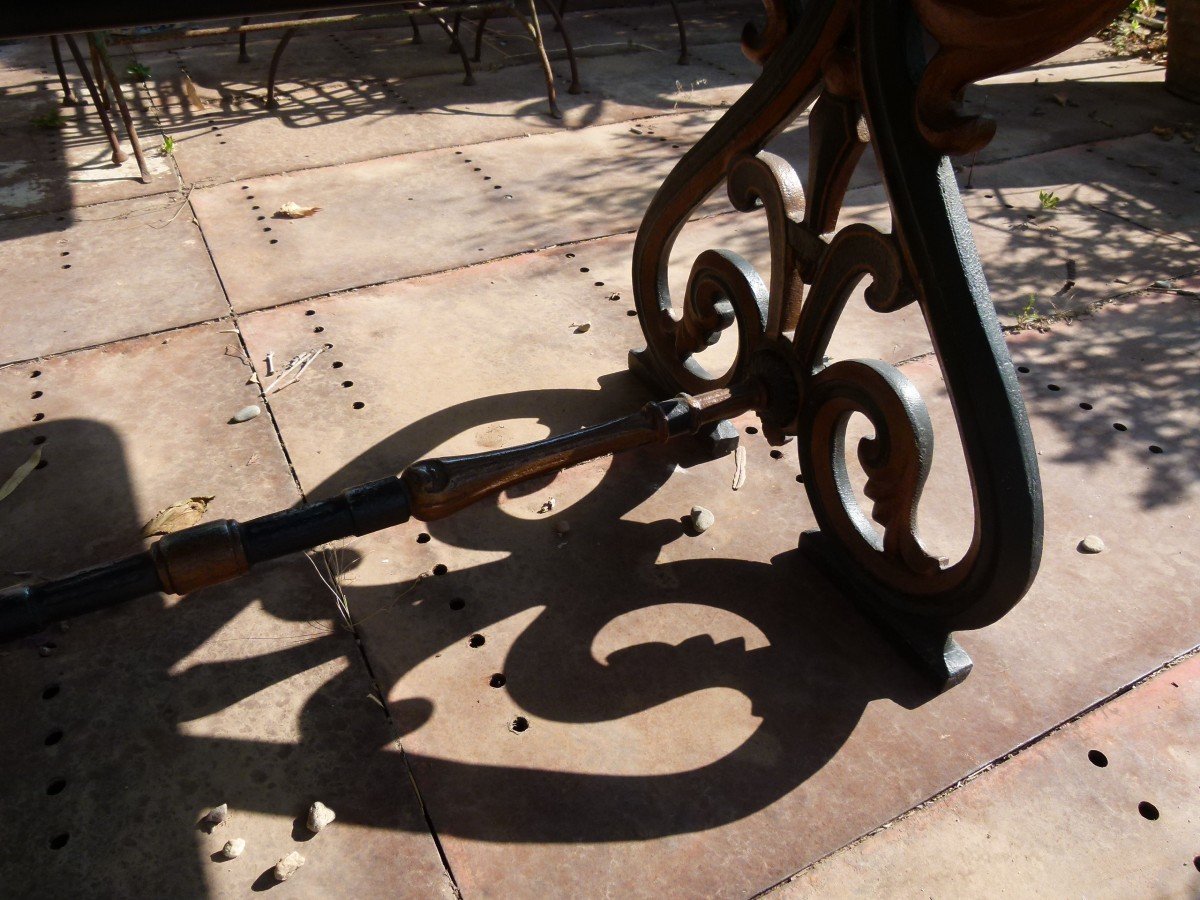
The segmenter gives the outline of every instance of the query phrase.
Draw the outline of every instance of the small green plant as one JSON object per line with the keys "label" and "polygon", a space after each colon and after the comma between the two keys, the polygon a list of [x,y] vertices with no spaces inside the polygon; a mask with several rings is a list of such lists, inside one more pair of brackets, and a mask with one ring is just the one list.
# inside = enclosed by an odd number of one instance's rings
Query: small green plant
{"label": "small green plant", "polygon": [[159,148],[161,155],[166,156],[172,155],[175,151],[176,147],[176,142],[174,138],[170,136],[164,136],[161,146]]}
{"label": "small green plant", "polygon": [[34,117],[31,121],[34,126],[39,128],[56,129],[64,127],[66,123],[59,112],[55,111]]}
{"label": "small green plant", "polygon": [[144,64],[135,61],[128,64],[126,68],[126,72],[134,82],[144,82],[149,80],[151,76],[151,70]]}
{"label": "small green plant", "polygon": [[1017,316],[1017,324],[1019,328],[1027,328],[1035,325],[1040,321],[1041,316],[1036,307],[1036,294],[1031,293],[1027,302],[1024,307]]}
{"label": "small green plant", "polygon": [[1061,199],[1052,192],[1042,190],[1039,193],[1039,202],[1043,210],[1055,210],[1059,205]]}

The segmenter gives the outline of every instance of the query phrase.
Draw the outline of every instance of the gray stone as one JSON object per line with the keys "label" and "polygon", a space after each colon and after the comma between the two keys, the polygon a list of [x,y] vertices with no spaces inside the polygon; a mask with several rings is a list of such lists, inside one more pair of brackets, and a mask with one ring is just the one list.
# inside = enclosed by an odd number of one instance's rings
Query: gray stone
{"label": "gray stone", "polygon": [[690,518],[691,525],[696,534],[702,534],[715,524],[715,516],[711,511],[704,507],[700,506],[694,506],[691,511]]}
{"label": "gray stone", "polygon": [[241,409],[232,417],[232,423],[240,423],[248,421],[260,415],[262,410],[259,406],[251,404]]}
{"label": "gray stone", "polygon": [[246,844],[245,840],[241,838],[236,838],[226,842],[222,850],[222,855],[227,859],[234,859],[241,855],[244,851]]}
{"label": "gray stone", "polygon": [[335,812],[322,803],[318,801],[312,804],[309,811],[307,823],[307,829],[316,835],[336,818]]}
{"label": "gray stone", "polygon": [[1106,548],[1104,541],[1099,536],[1093,535],[1088,535],[1079,543],[1078,548],[1080,552],[1090,554],[1097,554],[1103,552]]}
{"label": "gray stone", "polygon": [[298,869],[304,865],[306,861],[304,856],[297,851],[292,851],[278,861],[273,871],[274,877],[276,881],[281,882],[288,880]]}
{"label": "gray stone", "polygon": [[227,820],[229,812],[227,804],[222,804],[211,809],[202,819],[202,823],[209,831],[222,824]]}

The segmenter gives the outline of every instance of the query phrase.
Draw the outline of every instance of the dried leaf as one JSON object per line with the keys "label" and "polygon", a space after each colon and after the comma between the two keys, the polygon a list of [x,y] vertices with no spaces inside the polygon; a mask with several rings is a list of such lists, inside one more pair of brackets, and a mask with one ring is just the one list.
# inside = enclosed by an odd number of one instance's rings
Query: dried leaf
{"label": "dried leaf", "polygon": [[320,211],[321,207],[304,207],[292,202],[285,202],[277,211],[274,215],[275,218],[295,219],[309,217]]}
{"label": "dried leaf", "polygon": [[142,529],[142,537],[147,538],[157,535],[173,533],[197,524],[205,513],[213,496],[196,496],[184,501],[180,501],[158,512]]}
{"label": "dried leaf", "polygon": [[183,84],[185,93],[189,101],[196,110],[205,110],[209,108],[210,104],[201,97],[195,84],[190,77],[185,74]]}
{"label": "dried leaf", "polygon": [[41,459],[41,447],[38,446],[26,462],[19,466],[0,488],[0,501],[6,499],[25,479],[36,467]]}
{"label": "dried leaf", "polygon": [[591,322],[584,322],[582,323],[572,323],[570,326],[576,334],[582,334],[588,332],[591,327]]}
{"label": "dried leaf", "polygon": [[1152,133],[1164,140],[1171,140],[1175,133],[1175,128],[1168,126],[1164,126],[1156,125],[1151,128]]}

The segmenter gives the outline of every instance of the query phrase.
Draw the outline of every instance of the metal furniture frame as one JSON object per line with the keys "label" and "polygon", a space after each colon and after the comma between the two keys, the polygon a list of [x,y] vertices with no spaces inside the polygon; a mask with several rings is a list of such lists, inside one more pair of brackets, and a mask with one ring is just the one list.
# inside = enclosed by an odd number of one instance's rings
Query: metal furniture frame
{"label": "metal furniture frame", "polygon": [[[488,17],[499,12],[511,13],[525,27],[535,47],[545,80],[550,116],[561,119],[553,69],[546,49],[537,10],[537,0],[447,0],[431,2],[424,0],[403,0],[388,11],[294,17],[251,23],[251,17],[243,17],[240,25],[168,28],[138,35],[122,35],[96,29],[85,34],[91,57],[90,72],[72,34],[63,32],[63,38],[81,74],[112,150],[112,163],[119,164],[128,158],[109,118],[114,100],[137,162],[142,183],[152,180],[123,91],[108,52],[108,46],[209,38],[222,35],[238,35],[240,63],[249,61],[246,43],[247,34],[271,31],[283,31],[269,65],[265,101],[267,109],[279,108],[276,92],[278,68],[287,47],[298,29],[406,17],[411,25],[414,43],[422,43],[417,15],[430,16],[451,39],[451,51],[459,54],[464,70],[464,85],[476,84],[472,65],[460,39],[460,28],[464,15],[480,14],[475,43],[474,62],[480,62],[484,29]],[[571,74],[568,92],[575,95],[582,91],[574,49],[556,6],[551,2],[545,3],[563,40]],[[79,106],[84,102],[72,94],[59,44],[59,35],[53,34],[49,39],[63,94],[62,106]],[[453,12],[453,25],[446,19]],[[528,14],[521,9],[522,2],[527,6]]]}
{"label": "metal furniture frame", "polygon": [[[1042,545],[1042,508],[1038,469],[1027,418],[947,154],[976,151],[991,138],[995,124],[959,110],[965,85],[1043,59],[1091,34],[1118,12],[1126,0],[767,0],[767,27],[745,32],[745,52],[764,64],[763,74],[674,168],[650,204],[637,235],[632,259],[637,310],[648,346],[630,355],[630,366],[657,389],[674,396],[607,424],[510,449],[416,462],[406,470],[328,500],[248,521],[216,521],[168,535],[141,554],[55,581],[9,589],[0,595],[0,638],[35,632],[47,623],[156,591],[184,593],[236,577],[262,561],[417,518],[436,520],[517,482],[606,454],[697,434],[716,452],[730,452],[737,439],[728,419],[753,410],[771,444],[796,443],[806,493],[820,528],[801,541],[860,605],[944,687],[962,681],[972,665],[950,632],[993,624],[1022,598],[1037,573]],[[876,359],[825,360],[827,342],[854,288],[869,278],[864,302],[881,314],[917,304],[929,329],[954,411],[969,473],[974,509],[970,548],[953,564],[929,554],[917,531],[917,510],[933,454],[933,427],[924,402],[901,370]],[[729,250],[706,250],[696,258],[680,305],[670,297],[667,274],[671,248],[689,216],[724,181],[734,208],[767,216],[771,255],[769,282]],[[850,177],[871,142],[889,198],[893,227],[889,233],[858,223],[838,228],[838,216]],[[810,148],[806,188],[788,162],[766,150],[772,138],[809,107]],[[867,478],[868,514],[856,500],[846,463],[848,421],[856,412],[870,420],[875,433],[855,448]],[[695,356],[735,328],[738,355],[727,373],[714,377]]]}

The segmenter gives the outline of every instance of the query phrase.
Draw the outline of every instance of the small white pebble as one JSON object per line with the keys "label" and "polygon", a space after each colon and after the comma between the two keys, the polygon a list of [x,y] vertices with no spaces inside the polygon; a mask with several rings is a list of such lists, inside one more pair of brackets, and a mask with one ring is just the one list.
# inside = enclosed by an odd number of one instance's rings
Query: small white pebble
{"label": "small white pebble", "polygon": [[252,404],[239,410],[232,418],[232,423],[240,423],[248,421],[260,415],[262,411],[260,407]]}
{"label": "small white pebble", "polygon": [[227,859],[234,859],[241,855],[244,851],[246,843],[244,839],[236,838],[226,842],[222,850],[223,856]]}
{"label": "small white pebble", "polygon": [[277,881],[282,882],[288,880],[306,861],[304,856],[297,851],[293,851],[288,854],[279,860],[274,868],[274,877]]}
{"label": "small white pebble", "polygon": [[1091,554],[1097,554],[1103,552],[1106,548],[1104,541],[1098,535],[1088,535],[1079,543],[1078,548],[1080,552]]}
{"label": "small white pebble", "polygon": [[715,515],[709,510],[701,506],[694,506],[691,511],[690,520],[693,528],[697,534],[704,533],[715,524]]}
{"label": "small white pebble", "polygon": [[336,818],[335,812],[322,803],[318,801],[312,804],[309,811],[307,823],[307,829],[316,835]]}

